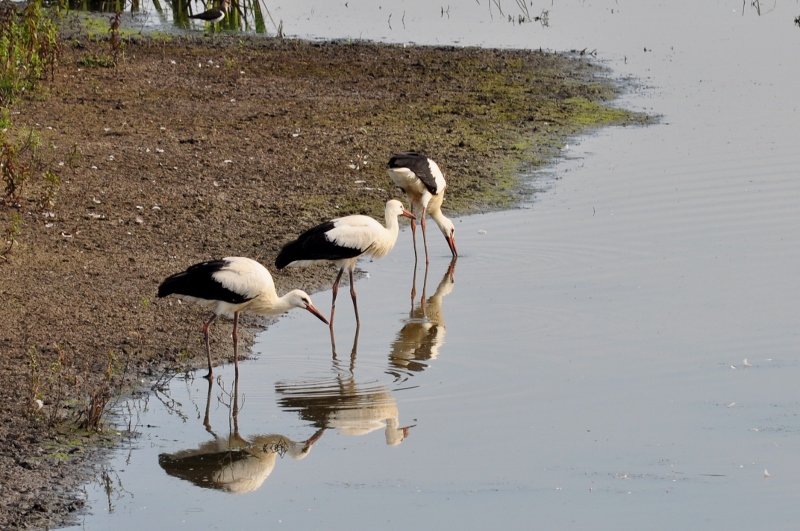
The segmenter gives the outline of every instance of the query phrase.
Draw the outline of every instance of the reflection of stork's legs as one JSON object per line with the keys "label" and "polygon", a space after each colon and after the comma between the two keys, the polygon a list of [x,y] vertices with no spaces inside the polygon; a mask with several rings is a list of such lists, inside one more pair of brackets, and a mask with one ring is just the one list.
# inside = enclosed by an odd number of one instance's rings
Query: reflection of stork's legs
{"label": "reflection of stork's legs", "polygon": [[235,436],[239,436],[238,416],[239,412],[238,397],[239,378],[238,371],[237,369],[235,376],[234,387],[233,391],[234,391],[233,403],[232,412],[234,431]]}
{"label": "reflection of stork's legs", "polygon": [[420,301],[420,305],[422,312],[423,317],[427,319],[426,310],[426,291],[428,271],[428,265],[426,261],[424,278],[423,283],[422,293]]}
{"label": "reflection of stork's legs", "polygon": [[350,368],[351,374],[354,370],[356,357],[357,357],[357,352],[359,333],[359,328],[357,327],[355,331],[353,342],[350,359]]}
{"label": "reflection of stork's legs", "polygon": [[239,311],[234,312],[234,323],[232,335],[234,350],[235,378],[238,384],[239,367],[238,362],[238,325]]}
{"label": "reflection of stork's legs", "polygon": [[334,331],[332,327],[330,327],[331,349],[332,347],[332,358],[333,360],[337,360],[337,356],[335,340]]}
{"label": "reflection of stork's legs", "polygon": [[[350,358],[350,364],[349,369],[352,374],[355,366],[355,361],[357,356],[357,352],[358,340],[360,331],[360,327],[356,327]],[[338,360],[336,349],[335,337],[332,328],[331,331],[331,338],[332,358],[334,362],[337,362]],[[338,366],[338,363],[334,363],[334,366]]]}
{"label": "reflection of stork's legs", "polygon": [[213,431],[210,424],[210,404],[212,392],[213,383],[213,379],[209,378],[208,381],[208,385],[207,400],[204,417],[203,424],[208,432],[216,437],[216,435]]}
{"label": "reflection of stork's legs", "polygon": [[413,317],[413,313],[415,300],[416,296],[416,288],[417,266],[417,258],[415,254],[414,270],[412,279],[411,298],[411,304],[410,317]]}
{"label": "reflection of stork's legs", "polygon": [[212,427],[210,420],[210,406],[212,395],[212,389],[215,380],[220,388],[222,395],[227,397],[229,401],[224,400],[221,395],[216,399],[228,408],[229,414],[229,433],[228,442],[231,447],[238,447],[247,445],[247,442],[239,434],[238,415],[240,410],[239,401],[239,379],[237,374],[234,380],[233,390],[226,389],[224,381],[219,379],[211,380],[209,378],[205,412],[203,422],[205,428],[215,439],[219,439],[219,437]]}

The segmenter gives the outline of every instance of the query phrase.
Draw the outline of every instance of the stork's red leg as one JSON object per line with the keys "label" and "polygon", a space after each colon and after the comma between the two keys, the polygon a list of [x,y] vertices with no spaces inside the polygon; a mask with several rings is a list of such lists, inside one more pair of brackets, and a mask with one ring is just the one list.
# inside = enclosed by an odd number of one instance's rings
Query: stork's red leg
{"label": "stork's red leg", "polygon": [[204,323],[203,327],[203,331],[205,339],[207,354],[208,369],[208,373],[204,377],[210,380],[214,378],[211,360],[210,348],[209,335],[209,329],[217,317],[214,313],[209,320]]}
{"label": "stork's red leg", "polygon": [[234,350],[235,378],[236,377],[238,382],[239,369],[238,364],[238,327],[239,311],[234,312],[234,322],[232,335]]}
{"label": "stork's red leg", "polygon": [[354,307],[356,319],[357,329],[360,327],[360,321],[357,303],[357,298],[355,289],[354,274],[355,263],[349,269],[350,292]]}
{"label": "stork's red leg", "polygon": [[420,222],[422,233],[424,245],[425,253],[425,259],[426,267],[429,263],[429,259],[426,236],[426,216],[427,210],[425,206],[422,211]]}
{"label": "stork's red leg", "polygon": [[330,329],[333,329],[334,317],[335,309],[335,305],[338,292],[338,287],[339,283],[344,271],[344,268],[341,268],[338,274],[332,287],[332,301],[331,312],[329,322]]}
{"label": "stork's red leg", "polygon": [[412,219],[410,222],[412,233],[412,237],[413,247],[415,258],[415,264],[417,260],[416,235],[416,221]]}

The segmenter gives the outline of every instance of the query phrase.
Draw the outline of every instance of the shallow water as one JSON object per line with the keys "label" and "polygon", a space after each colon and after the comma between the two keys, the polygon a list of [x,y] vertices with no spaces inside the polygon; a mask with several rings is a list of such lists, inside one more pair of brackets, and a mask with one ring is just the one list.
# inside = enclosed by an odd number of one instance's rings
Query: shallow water
{"label": "shallow water", "polygon": [[[761,15],[739,2],[673,2],[645,6],[630,2],[546,2],[550,26],[511,24],[475,1],[450,6],[450,18],[423,14],[423,2],[368,3],[350,0],[347,7],[300,2],[276,3],[270,9],[289,35],[419,42],[598,50],[598,57],[618,76],[635,76],[647,86],[624,98],[623,105],[663,115],[662,124],[646,128],[612,128],[571,142],[555,166],[534,176],[546,189],[521,209],[457,219],[458,260],[451,279],[449,253],[440,235],[431,236],[431,267],[417,269],[415,306],[412,310],[413,251],[407,230],[386,260],[360,264],[370,277],[356,282],[363,322],[353,358],[354,319],[345,290],[337,312],[335,360],[326,326],[296,311],[259,336],[255,360],[242,363],[235,426],[231,413],[232,367],[224,366],[209,396],[205,379],[173,379],[162,393],[128,404],[140,434],[105,467],[107,481],[86,486],[92,512],[83,523],[86,529],[197,528],[248,528],[279,524],[290,529],[455,528],[531,528],[559,529],[794,528],[800,515],[800,402],[798,398],[800,293],[799,168],[796,51],[800,38],[797,3],[784,3]],[[239,458],[239,465],[195,475],[203,451]],[[226,490],[208,485],[245,472],[253,475]],[[314,294],[315,304],[327,313],[331,292]],[[418,305],[425,278],[426,317]],[[228,450],[229,435],[236,426],[240,436]],[[230,331],[230,322],[221,322],[216,332]],[[396,24],[405,9],[405,28]]]}

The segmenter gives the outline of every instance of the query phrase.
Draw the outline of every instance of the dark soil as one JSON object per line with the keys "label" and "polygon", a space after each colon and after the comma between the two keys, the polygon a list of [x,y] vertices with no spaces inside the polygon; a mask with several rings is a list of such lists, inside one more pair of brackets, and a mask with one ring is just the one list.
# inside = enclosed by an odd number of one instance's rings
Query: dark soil
{"label": "dark soil", "polygon": [[[280,293],[296,286],[310,290],[332,282],[334,271],[323,267],[276,273],[271,263],[282,244],[307,228],[329,218],[357,212],[380,217],[387,198],[399,197],[384,168],[393,151],[421,149],[439,162],[449,182],[445,211],[450,215],[511,206],[524,186],[513,177],[522,166],[545,164],[568,136],[610,123],[641,123],[644,119],[605,105],[618,91],[598,67],[578,57],[526,51],[385,46],[365,43],[317,43],[213,36],[207,39],[127,40],[117,68],[101,67],[111,58],[109,43],[67,38],[54,79],[44,82],[40,91],[12,105],[8,138],[19,141],[32,129],[42,140],[36,156],[61,179],[51,195],[39,176],[27,183],[21,205],[0,197],[0,235],[18,224],[16,243],[0,262],[0,523],[0,529],[39,528],[64,524],[82,505],[78,489],[89,473],[99,445],[114,443],[111,429],[99,434],[90,429],[92,413],[117,396],[134,389],[139,377],[202,367],[206,361],[200,324],[207,316],[196,307],[154,297],[159,283],[167,276],[201,260],[238,255],[259,259],[272,270]],[[213,329],[212,349],[219,363],[231,357],[230,321],[222,319]],[[264,324],[245,317],[251,332]],[[316,303],[324,312],[329,300]]]}

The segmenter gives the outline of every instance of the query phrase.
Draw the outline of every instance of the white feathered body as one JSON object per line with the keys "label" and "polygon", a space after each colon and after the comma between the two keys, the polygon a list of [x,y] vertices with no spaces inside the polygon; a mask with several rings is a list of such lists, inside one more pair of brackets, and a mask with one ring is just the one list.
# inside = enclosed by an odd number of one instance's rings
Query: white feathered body
{"label": "white feathered body", "polygon": [[385,227],[373,218],[363,215],[352,215],[334,219],[323,223],[303,233],[298,239],[286,244],[276,259],[276,266],[280,269],[287,266],[307,266],[322,260],[332,261],[340,268],[347,267],[362,255],[381,259],[390,252],[396,243],[399,231],[398,216],[406,211],[398,200],[391,200],[387,202],[385,213]]}

